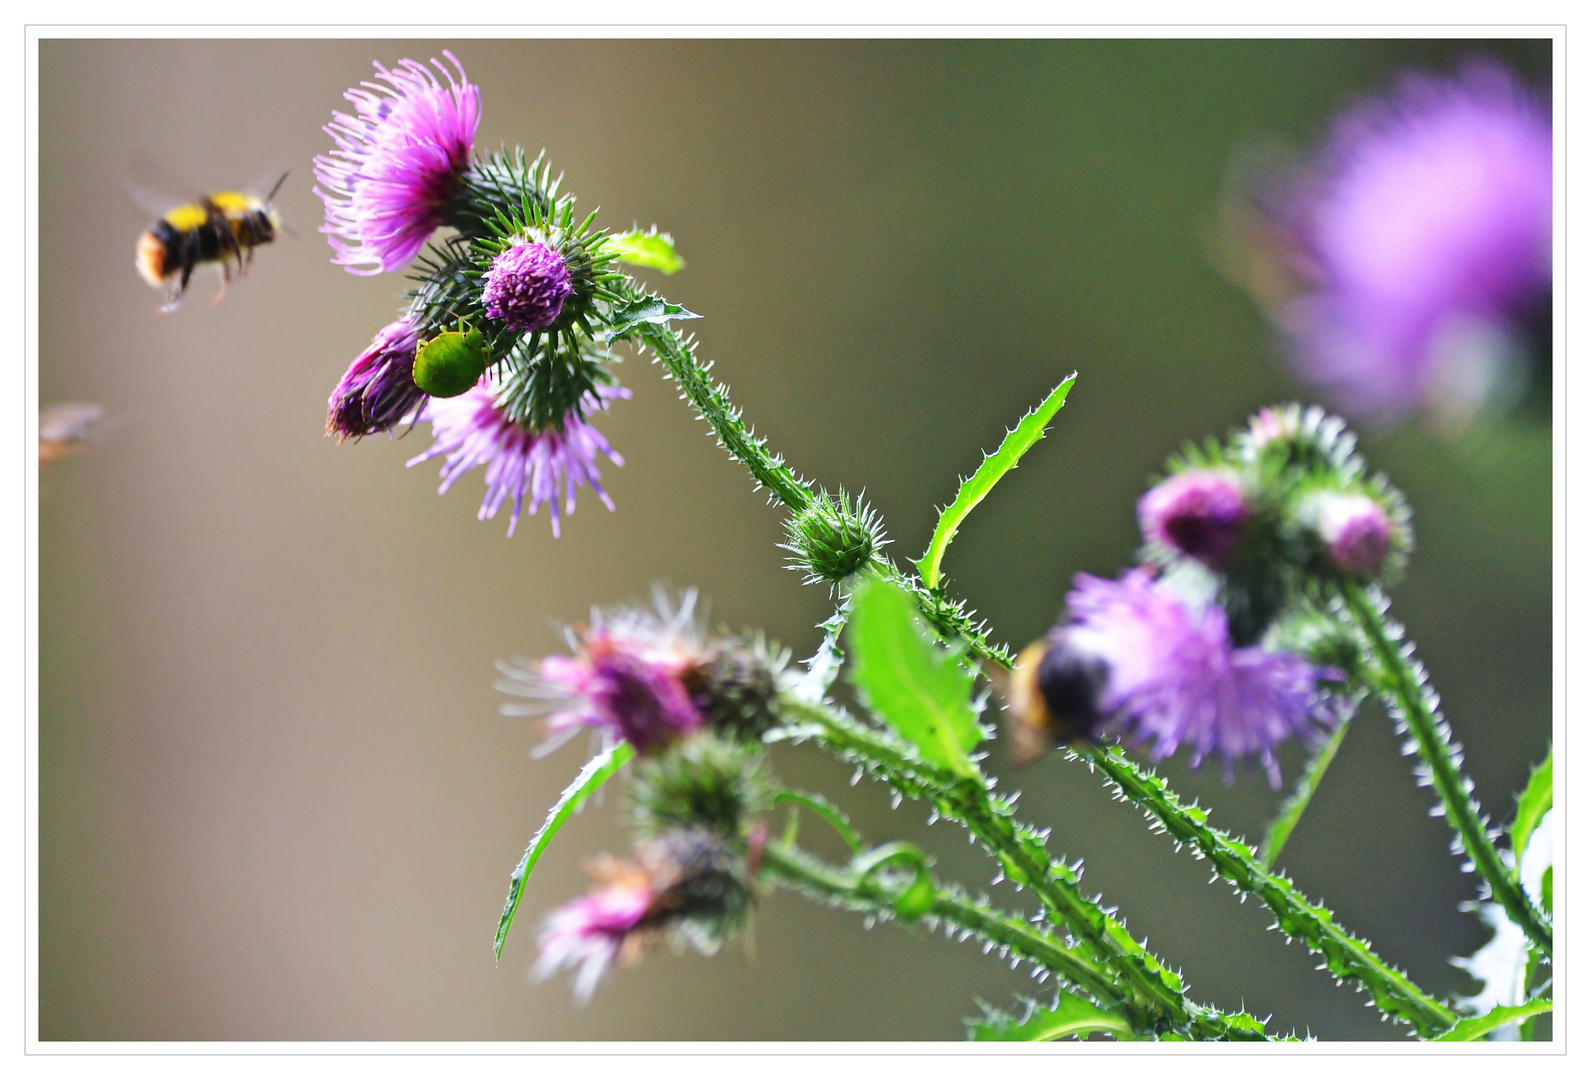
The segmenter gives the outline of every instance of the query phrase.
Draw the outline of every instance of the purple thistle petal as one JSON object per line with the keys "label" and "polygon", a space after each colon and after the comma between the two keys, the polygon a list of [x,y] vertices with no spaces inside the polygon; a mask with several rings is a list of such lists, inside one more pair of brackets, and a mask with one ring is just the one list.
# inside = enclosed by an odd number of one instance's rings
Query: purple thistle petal
{"label": "purple thistle petal", "polygon": [[[430,449],[407,462],[411,466],[445,454],[439,493],[445,493],[461,474],[484,464],[486,490],[477,519],[490,519],[511,495],[514,501],[507,535],[512,536],[523,509],[526,494],[531,496],[527,513],[532,514],[545,502],[549,506],[554,536],[560,536],[560,499],[565,514],[573,512],[577,487],[590,486],[611,511],[614,503],[600,485],[597,457],[604,456],[619,467],[624,462],[595,427],[573,413],[565,416],[561,432],[555,426],[540,430],[525,429],[497,406],[490,390],[482,384],[453,399],[430,399],[418,419],[432,423],[436,441]],[[611,400],[631,396],[625,388],[601,386],[583,400],[585,411],[605,410]]]}
{"label": "purple thistle petal", "polygon": [[473,137],[480,121],[480,89],[469,83],[459,62],[449,51],[442,54],[457,68],[457,78],[437,60],[431,61],[447,80],[445,85],[424,65],[405,59],[395,71],[376,63],[377,78],[388,85],[368,81],[344,94],[357,110],[355,115],[334,111],[332,123],[323,128],[337,143],[333,152],[315,157],[316,193],[325,203],[326,221],[320,229],[338,255],[332,261],[359,275],[396,270],[415,255],[442,222],[469,161]]}

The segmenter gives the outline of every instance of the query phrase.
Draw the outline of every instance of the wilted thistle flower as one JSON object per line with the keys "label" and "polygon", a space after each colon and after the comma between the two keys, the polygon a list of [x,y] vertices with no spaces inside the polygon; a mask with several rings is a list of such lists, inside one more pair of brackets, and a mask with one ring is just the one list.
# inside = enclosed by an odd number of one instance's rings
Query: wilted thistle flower
{"label": "wilted thistle flower", "polygon": [[336,435],[339,441],[389,431],[412,413],[425,399],[425,394],[414,384],[413,371],[419,329],[405,316],[387,325],[374,336],[370,345],[356,357],[333,391],[328,402],[327,435]]}
{"label": "wilted thistle flower", "polygon": [[555,322],[573,289],[569,268],[560,253],[545,243],[524,241],[506,248],[494,258],[485,276],[481,302],[488,317],[503,321],[512,331],[527,332],[543,330]]}
{"label": "wilted thistle flower", "polygon": [[715,952],[725,935],[741,923],[752,898],[747,867],[725,839],[701,828],[672,831],[637,848],[635,865],[604,858],[586,867],[601,886],[591,894],[555,910],[545,922],[537,943],[541,954],[531,974],[541,980],[565,968],[579,968],[573,989],[577,1002],[587,1003],[602,976],[615,959],[630,963],[640,958],[648,936],[670,929],[705,953]]}
{"label": "wilted thistle flower", "polygon": [[1194,559],[1213,569],[1219,569],[1241,537],[1250,514],[1239,478],[1226,470],[1190,469],[1174,474],[1151,489],[1140,499],[1137,509],[1142,532],[1146,540]]}
{"label": "wilted thistle flower", "polygon": [[1069,650],[1079,676],[1097,685],[1098,673],[1081,659],[1097,658],[1106,673],[1096,699],[1096,712],[1141,742],[1154,742],[1149,753],[1159,761],[1187,743],[1195,768],[1212,752],[1221,755],[1228,780],[1237,759],[1258,758],[1275,788],[1281,784],[1274,749],[1289,737],[1314,735],[1317,725],[1328,727],[1338,722],[1334,701],[1320,690],[1319,682],[1341,680],[1342,673],[1319,667],[1293,654],[1254,646],[1233,648],[1224,610],[1214,603],[1193,608],[1145,569],[1136,569],[1114,582],[1080,573],[1067,603],[1071,621],[1058,640]]}
{"label": "wilted thistle flower", "polygon": [[1521,340],[1550,309],[1552,217],[1552,133],[1549,111],[1498,65],[1473,65],[1454,81],[1408,75],[1390,100],[1353,107],[1338,119],[1333,135],[1280,214],[1298,254],[1300,276],[1309,291],[1279,312],[1302,378],[1334,394],[1341,408],[1365,419],[1387,422],[1420,408],[1451,425],[1461,425],[1511,381],[1517,384]]}
{"label": "wilted thistle flower", "polygon": [[473,138],[480,120],[480,94],[451,52],[443,51],[458,77],[436,60],[431,61],[446,79],[446,86],[424,65],[405,59],[395,71],[376,63],[378,83],[366,82],[344,94],[357,110],[355,116],[335,111],[333,122],[323,129],[337,142],[332,154],[315,157],[315,176],[327,190],[315,189],[325,204],[326,220],[321,229],[338,255],[332,261],[359,275],[396,270],[413,257],[448,216],[469,161]]}
{"label": "wilted thistle flower", "polygon": [[[602,455],[620,467],[624,461],[596,428],[573,411],[564,417],[561,430],[556,426],[533,430],[514,420],[497,402],[491,390],[484,383],[452,399],[430,398],[417,419],[433,424],[434,446],[406,463],[411,466],[445,454],[440,493],[444,493],[461,474],[484,464],[487,491],[478,514],[480,521],[494,516],[504,500],[514,497],[508,532],[511,537],[520,517],[526,494],[530,496],[529,514],[534,514],[544,501],[549,505],[554,537],[560,536],[560,499],[564,514],[573,513],[577,488],[589,485],[611,512],[615,505],[602,487],[597,462]],[[612,399],[630,397],[628,389],[600,385],[581,402],[584,413],[607,408]]]}

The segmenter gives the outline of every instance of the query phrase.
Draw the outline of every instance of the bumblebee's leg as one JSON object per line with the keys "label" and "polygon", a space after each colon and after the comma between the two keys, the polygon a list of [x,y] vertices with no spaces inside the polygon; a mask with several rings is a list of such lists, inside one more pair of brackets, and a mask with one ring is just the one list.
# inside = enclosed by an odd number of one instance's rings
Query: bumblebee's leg
{"label": "bumblebee's leg", "polygon": [[230,268],[228,263],[224,260],[216,264],[221,278],[221,285],[220,290],[214,299],[213,303],[220,304],[225,298],[227,294],[230,280]]}
{"label": "bumblebee's leg", "polygon": [[175,311],[179,307],[193,270],[193,265],[186,264],[179,275],[175,275],[169,279],[163,305],[157,310],[157,314],[167,314]]}

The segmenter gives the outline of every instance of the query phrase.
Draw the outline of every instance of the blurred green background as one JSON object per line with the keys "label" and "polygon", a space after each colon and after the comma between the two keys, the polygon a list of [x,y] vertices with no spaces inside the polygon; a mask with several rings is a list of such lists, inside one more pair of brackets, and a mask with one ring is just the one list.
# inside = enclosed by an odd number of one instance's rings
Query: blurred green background
{"label": "blurred green background", "polygon": [[[970,946],[857,919],[778,892],[759,905],[753,954],[734,946],[716,959],[658,953],[608,979],[588,1008],[573,1007],[566,979],[529,984],[536,917],[586,887],[581,858],[628,847],[620,798],[580,815],[541,864],[501,964],[489,950],[509,871],[555,794],[579,768],[579,746],[533,763],[534,725],[498,717],[492,660],[560,649],[557,625],[665,582],[702,587],[717,623],[760,627],[807,656],[829,597],[780,567],[780,520],[645,360],[620,370],[635,396],[600,421],[627,466],[604,471],[615,514],[586,494],[556,542],[542,513],[505,540],[506,519],[477,523],[479,470],[438,499],[434,465],[404,470],[429,433],[338,446],[322,437],[324,400],[349,360],[399,308],[401,277],[356,278],[329,264],[309,162],[331,144],[320,128],[372,62],[457,54],[485,97],[478,145],[546,147],[567,188],[610,229],[655,223],[672,232],[690,266],[659,287],[705,317],[692,327],[750,417],[806,476],[866,492],[887,517],[898,559],[918,554],[956,481],[1061,375],[1081,376],[1052,433],[967,523],[945,563],[953,585],[1018,646],[1051,623],[1074,572],[1113,573],[1132,559],[1135,497],[1169,452],[1298,391],[1250,301],[1212,269],[1206,252],[1230,155],[1258,139],[1310,143],[1337,108],[1412,66],[1449,70],[1465,55],[1497,55],[1543,86],[1551,63],[1547,42],[1247,41],[47,41],[40,48],[40,399],[103,402],[110,415],[86,449],[44,473],[40,509],[40,1037],[44,1039],[960,1039],[977,997],[1002,1005],[1035,984]],[[1548,476],[1498,477],[1414,428],[1365,440],[1414,504],[1419,551],[1394,601],[1442,693],[1484,806],[1500,819],[1551,735],[1551,599]],[[990,765],[1025,792],[1021,807],[1156,950],[1184,969],[1196,998],[1273,1017],[1273,1028],[1335,1039],[1392,1038],[1392,1028],[1274,932],[1260,905],[1242,905],[1077,765],[1053,757],[1016,777],[998,746]],[[1472,988],[1446,958],[1475,950],[1488,932],[1456,906],[1475,893],[1381,711],[1367,707],[1282,860],[1304,888],[1435,994]],[[278,205],[300,234],[267,247],[220,307],[207,274],[170,317],[130,264],[143,217],[122,194],[140,154],[204,191],[292,168]],[[775,755],[782,776],[841,796],[869,836],[924,842],[947,874],[978,886],[994,869],[958,836],[871,784],[847,789],[848,769],[805,747]],[[1259,775],[1191,774],[1179,760],[1168,773],[1230,829],[1255,837],[1278,800]]]}

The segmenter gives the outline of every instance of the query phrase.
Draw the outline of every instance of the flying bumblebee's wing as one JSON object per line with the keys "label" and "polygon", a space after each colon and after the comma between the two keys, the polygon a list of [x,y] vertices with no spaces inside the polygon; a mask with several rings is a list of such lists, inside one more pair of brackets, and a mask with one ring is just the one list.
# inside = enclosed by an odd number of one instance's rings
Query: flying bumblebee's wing
{"label": "flying bumblebee's wing", "polygon": [[172,175],[150,155],[140,153],[132,156],[127,169],[124,190],[130,202],[148,219],[160,219],[177,206],[198,202],[203,197],[197,189]]}

